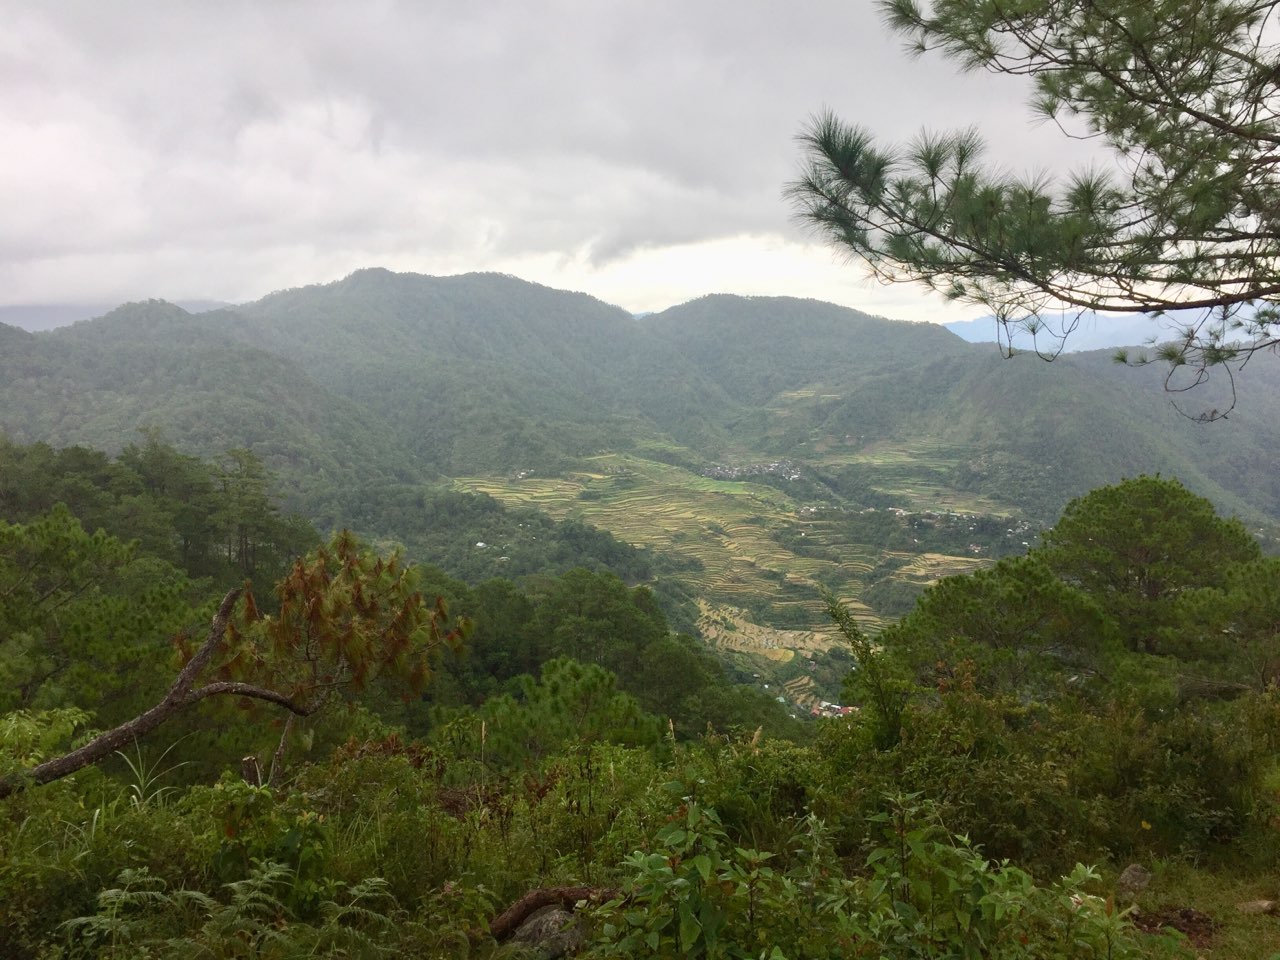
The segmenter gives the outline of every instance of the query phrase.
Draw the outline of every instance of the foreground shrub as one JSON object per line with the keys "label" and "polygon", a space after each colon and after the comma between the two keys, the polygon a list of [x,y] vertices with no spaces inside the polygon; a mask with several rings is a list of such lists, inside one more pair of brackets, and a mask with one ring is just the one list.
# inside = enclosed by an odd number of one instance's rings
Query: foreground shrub
{"label": "foreground shrub", "polygon": [[1065,695],[1048,703],[1026,703],[1010,696],[988,696],[962,682],[939,693],[931,705],[905,711],[900,740],[891,750],[879,750],[858,719],[828,723],[820,734],[820,749],[828,770],[816,778],[844,800],[843,815],[826,814],[832,826],[842,825],[842,848],[852,851],[868,842],[863,825],[884,794],[901,789],[928,797],[952,830],[969,836],[993,858],[1009,858],[1043,876],[1066,872],[1074,862],[1157,856],[1207,857],[1244,836],[1275,834],[1266,828],[1276,811],[1276,796],[1264,786],[1274,763],[1280,719],[1280,695],[1248,694],[1231,703],[1191,704],[1175,709],[1147,709],[1134,699],[1117,699],[1095,706]]}
{"label": "foreground shrub", "polygon": [[353,885],[338,884],[303,917],[290,904],[296,886],[293,869],[275,862],[258,862],[245,879],[226,884],[218,898],[196,891],[173,888],[145,869],[122,871],[117,886],[99,893],[96,913],[74,919],[63,925],[64,942],[55,950],[58,957],[126,960],[144,957],[190,960],[191,956],[261,960],[289,960],[314,957],[377,958],[416,954],[436,956],[468,956],[469,940],[465,924],[476,912],[450,903],[451,915],[433,911],[430,917],[413,915],[396,901],[381,878],[369,878]]}
{"label": "foreground shrub", "polygon": [[727,958],[761,957],[776,960],[843,955],[902,959],[948,957],[992,960],[1034,957],[1122,958],[1139,956],[1135,934],[1122,913],[1085,890],[1099,875],[1080,864],[1055,885],[1040,888],[1024,870],[988,860],[967,839],[949,834],[938,824],[932,808],[902,796],[890,800],[885,811],[875,817],[883,841],[867,856],[864,875],[848,878],[833,855],[821,821],[811,816],[797,825],[789,858],[733,845],[714,811],[686,798],[657,837],[656,850],[635,852],[624,865],[629,874],[622,896],[597,912],[598,929],[592,956]]}

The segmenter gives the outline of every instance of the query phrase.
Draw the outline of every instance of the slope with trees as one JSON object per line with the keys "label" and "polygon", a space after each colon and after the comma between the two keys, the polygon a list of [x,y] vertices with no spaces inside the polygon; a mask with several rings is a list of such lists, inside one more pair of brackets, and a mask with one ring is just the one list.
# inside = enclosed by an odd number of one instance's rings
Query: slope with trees
{"label": "slope with trees", "polygon": [[4,408],[0,428],[17,442],[45,441],[60,446],[83,444],[116,453],[143,429],[154,428],[186,453],[213,457],[233,448],[249,449],[272,469],[288,475],[290,483],[286,503],[294,510],[305,498],[310,515],[325,521],[325,500],[334,488],[369,479],[404,480],[414,476],[412,462],[395,443],[392,432],[291,361],[234,341],[204,315],[197,318],[169,304],[156,301],[123,306],[107,316],[19,341],[15,349],[0,352],[0,388]]}
{"label": "slope with trees", "polygon": [[545,470],[630,438],[655,433],[654,424],[679,431],[681,440],[717,441],[717,419],[726,399],[679,352],[647,335],[628,313],[593,298],[490,273],[436,278],[369,268],[338,282],[276,293],[238,309],[232,326],[245,341],[271,352],[297,358],[363,407],[397,424],[400,442],[439,472],[451,475],[480,468]]}
{"label": "slope with trees", "polygon": [[[160,302],[126,306],[106,317],[38,336],[13,331],[14,349],[0,351],[0,427],[16,438],[85,442],[116,451],[139,428],[157,428],[185,453],[224,458],[225,477],[250,492],[252,469],[236,466],[228,450],[246,450],[283,479],[284,503],[328,531],[345,526],[472,580],[584,565],[614,570],[630,582],[656,576],[669,615],[692,630],[689,599],[699,596],[753,611],[772,627],[815,627],[822,621],[814,585],[874,599],[878,612],[896,614],[931,573],[878,543],[858,541],[853,524],[828,523],[848,511],[898,509],[973,516],[974,529],[1007,517],[998,539],[955,540],[947,573],[1029,539],[1002,531],[1046,523],[1075,495],[1125,476],[1160,470],[1260,527],[1280,513],[1280,480],[1270,465],[1280,426],[1252,410],[1275,396],[1280,378],[1270,357],[1258,357],[1241,383],[1243,405],[1211,437],[1166,405],[1154,370],[1126,370],[1085,354],[1052,365],[1010,363],[930,326],[894,323],[830,305],[777,298],[710,297],[638,320],[589,298],[490,275],[436,279],[374,270],[332,284],[283,292],[246,307],[192,315]],[[533,505],[568,523],[556,524],[443,492],[448,478],[522,509]],[[704,497],[711,476],[742,469],[753,475],[722,487],[733,499]],[[707,515],[704,522],[741,533],[728,539],[687,519],[732,501],[734,516]],[[900,554],[931,552],[917,529],[902,540]],[[822,550],[840,550],[852,565],[823,566]],[[232,540],[232,550],[251,565],[255,555]],[[613,541],[579,523],[607,528]]]}
{"label": "slope with trees", "polygon": [[[769,457],[855,453],[860,442],[929,440],[970,461],[994,458],[1063,479],[1057,487],[1020,489],[976,473],[963,482],[1048,518],[1072,497],[1126,474],[1156,470],[1184,477],[1221,504],[1273,513],[1280,498],[1257,469],[1246,484],[1233,475],[1235,461],[1265,462],[1275,427],[1255,418],[1258,437],[1234,431],[1226,455],[1199,456],[1206,440],[1162,408],[1159,388],[1144,371],[1123,371],[1078,356],[1049,394],[1031,371],[1000,370],[989,353],[931,327],[892,323],[824,304],[775,298],[710,297],[637,321],[596,301],[504,277],[431,278],[364,270],[339,283],[275,294],[253,305],[195,316],[159,303],[131,305],[99,319],[38,336],[16,332],[14,349],[0,352],[0,426],[15,439],[88,444],[113,451],[139,427],[157,426],[185,451],[207,456],[246,447],[284,477],[324,527],[346,523],[337,490],[427,481],[462,474],[555,473],[594,453],[632,449],[692,466]],[[1278,379],[1266,363],[1241,388],[1270,396]],[[1070,424],[1082,425],[1079,436],[1056,445],[1036,438]]]}
{"label": "slope with trees", "polygon": [[970,670],[969,680],[984,690],[1040,699],[1052,696],[1068,676],[1082,687],[1175,689],[1184,701],[1206,696],[1236,697],[1251,690],[1265,690],[1280,661],[1280,639],[1274,630],[1275,558],[1263,558],[1257,542],[1237,520],[1220,517],[1208,500],[1194,495],[1176,480],[1141,475],[1074,500],[1030,553],[968,576],[944,579],[928,590],[911,613],[879,635],[879,641],[928,684]]}
{"label": "slope with trees", "polygon": [[194,580],[209,578],[216,584],[230,587],[249,578],[265,587],[281,575],[292,559],[320,542],[315,528],[299,514],[280,511],[279,484],[252,452],[242,449],[227,451],[212,462],[178,452],[154,431],[145,431],[141,443],[130,443],[114,458],[88,447],[74,446],[56,450],[45,443],[19,444],[0,436],[0,520],[15,523],[34,520],[61,504],[88,530],[101,531],[124,542],[135,541],[140,551],[181,569]]}

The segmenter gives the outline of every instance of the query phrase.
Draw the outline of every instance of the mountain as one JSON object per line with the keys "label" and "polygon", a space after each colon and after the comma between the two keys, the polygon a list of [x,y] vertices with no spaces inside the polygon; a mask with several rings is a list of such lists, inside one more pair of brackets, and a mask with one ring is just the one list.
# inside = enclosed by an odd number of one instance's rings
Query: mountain
{"label": "mountain", "polygon": [[1069,312],[1061,317],[1046,317],[1047,329],[1036,337],[1024,330],[1013,329],[1011,345],[1007,333],[999,329],[996,319],[990,316],[944,324],[945,328],[968,342],[1010,345],[1016,350],[1053,355],[1061,348],[1063,352],[1079,352],[1139,346],[1171,339],[1179,320],[1178,312],[1160,317],[1138,313],[1106,315],[1091,311]]}
{"label": "mountain", "polygon": [[958,339],[935,325],[886,320],[828,303],[790,298],[712,295],[645,317],[640,324],[660,342],[671,344],[736,401],[753,406],[772,401],[777,395],[814,383],[843,383],[920,364],[921,358],[968,355],[971,351]]}
{"label": "mountain", "polygon": [[[105,315],[115,308],[113,304],[40,304],[36,305],[14,305],[0,306],[0,323],[33,332],[49,330]],[[223,301],[199,300],[177,301],[176,305],[191,313],[199,313],[231,306]]]}
{"label": "mountain", "polygon": [[1065,355],[1049,365],[1029,355],[1006,360],[937,326],[890,321],[817,301],[715,295],[640,318],[590,297],[490,273],[438,278],[364,269],[338,282],[275,293],[254,303],[196,314],[160,301],[128,304],[97,318],[36,335],[0,324],[0,430],[14,439],[119,449],[149,425],[186,451],[209,456],[233,447],[250,447],[285,480],[287,506],[307,512],[322,528],[347,523],[375,536],[455,558],[459,575],[482,567],[463,559],[479,540],[516,543],[521,522],[477,508],[471,545],[433,538],[425,511],[422,485],[488,495],[503,503],[595,525],[651,552],[654,569],[679,575],[687,595],[721,604],[706,617],[808,627],[819,621],[818,585],[875,605],[860,612],[870,621],[899,611],[927,581],[1022,548],[1075,495],[1140,472],[1172,474],[1228,511],[1269,529],[1280,517],[1279,426],[1269,414],[1280,400],[1280,369],[1274,357],[1256,357],[1236,382],[1240,401],[1227,420],[1205,425],[1188,416],[1209,405],[1227,410],[1226,380],[1179,396],[1164,392],[1161,369],[1118,367],[1105,352]]}
{"label": "mountain", "polygon": [[[638,319],[598,300],[491,273],[438,278],[373,269],[334,283],[274,293],[254,303],[197,314],[159,301],[125,305],[100,317],[36,336],[0,325],[0,428],[16,438],[119,448],[139,426],[155,424],[192,451],[209,455],[234,444],[255,447],[273,467],[312,489],[328,483],[390,482],[481,473],[556,472],[586,456],[645,447],[691,468],[768,456],[800,458],[836,473],[877,443],[931,451],[917,466],[938,483],[988,496],[1037,516],[1052,517],[1071,495],[1142,470],[1174,473],[1231,510],[1280,516],[1280,489],[1268,468],[1275,430],[1254,401],[1242,403],[1228,423],[1207,427],[1180,415],[1160,386],[1157,369],[1129,370],[1088,354],[1066,356],[1049,365],[1029,356],[1006,361],[935,326],[890,321],[829,304],[785,298],[710,296]],[[1240,381],[1243,390],[1267,395],[1275,364],[1255,363]],[[888,482],[865,469],[853,472],[872,484]]]}
{"label": "mountain", "polygon": [[[1068,499],[1092,488],[1143,472],[1173,473],[1229,510],[1253,516],[1280,517],[1280,479],[1265,470],[1280,433],[1269,416],[1280,374],[1271,356],[1239,378],[1240,402],[1228,421],[1208,425],[1187,415],[1230,402],[1209,386],[1181,397],[1181,413],[1162,386],[1162,367],[1131,368],[1113,363],[1110,352],[1065,355],[1049,364],[1030,354],[1006,359],[991,350],[967,344],[935,325],[889,321],[828,304],[779,298],[708,297],[649,317],[644,324],[699,365],[699,370],[745,408],[733,431],[740,446],[763,453],[836,464],[882,444],[915,451],[916,472],[948,487],[988,495],[1047,521],[1054,518]],[[863,482],[889,487],[893,482],[873,469],[857,472]]]}
{"label": "mountain", "polygon": [[337,283],[277,293],[236,311],[242,320],[234,334],[257,346],[300,362],[329,385],[398,427],[401,443],[443,472],[530,468],[546,469],[654,431],[655,420],[680,425],[682,437],[695,440],[715,435],[715,426],[703,413],[723,407],[727,398],[699,377],[697,368],[667,344],[653,340],[626,312],[584,295],[555,290],[502,275],[478,274],[441,278],[364,269]]}
{"label": "mountain", "polygon": [[219,324],[160,300],[125,305],[99,318],[38,335],[0,326],[0,429],[19,442],[42,440],[57,445],[83,444],[114,452],[137,439],[137,430],[155,425],[187,451],[212,457],[234,447],[250,447],[289,482],[288,506],[324,516],[316,507],[344,485],[413,479],[421,472],[395,443],[394,434],[349,400],[323,387],[305,368],[289,360],[229,337]]}

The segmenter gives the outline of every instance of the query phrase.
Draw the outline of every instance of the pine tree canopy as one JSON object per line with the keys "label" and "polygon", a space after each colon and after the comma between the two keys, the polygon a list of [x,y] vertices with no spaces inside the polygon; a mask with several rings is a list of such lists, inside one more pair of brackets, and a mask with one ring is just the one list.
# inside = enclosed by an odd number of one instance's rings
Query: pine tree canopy
{"label": "pine tree canopy", "polygon": [[1255,352],[1280,344],[1280,51],[1276,44],[1275,0],[880,0],[885,20],[919,52],[938,50],[967,69],[1028,76],[1034,83],[1033,108],[1069,135],[1095,138],[1114,153],[1114,171],[1081,170],[1057,181],[1041,176],[1019,179],[982,165],[984,144],[977,132],[923,133],[907,146],[881,147],[868,131],[823,112],[802,133],[805,167],[788,191],[802,221],[867,263],[882,281],[919,281],[951,298],[991,309],[1004,330],[1065,335],[1083,310],[1163,313],[1180,309],[1178,338],[1156,354],[1171,365],[1174,389],[1202,381],[1214,366],[1229,371]]}

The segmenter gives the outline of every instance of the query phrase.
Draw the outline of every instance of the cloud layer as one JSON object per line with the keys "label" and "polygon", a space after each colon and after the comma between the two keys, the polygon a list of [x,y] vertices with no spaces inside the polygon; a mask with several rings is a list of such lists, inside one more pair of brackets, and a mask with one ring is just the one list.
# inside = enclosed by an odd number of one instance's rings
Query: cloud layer
{"label": "cloud layer", "polygon": [[639,312],[718,290],[820,297],[897,317],[956,319],[956,310],[910,289],[869,287],[858,268],[813,244],[793,225],[780,191],[798,168],[795,135],[809,115],[825,105],[895,141],[929,128],[979,124],[1011,168],[1051,168],[1070,144],[1030,123],[1022,86],[1006,78],[959,76],[947,62],[908,59],[865,2],[579,2],[383,3],[0,3],[7,26],[0,40],[0,274],[0,301],[35,303],[192,296],[241,301],[280,287],[333,279],[370,264],[431,273],[498,270],[588,292]]}

